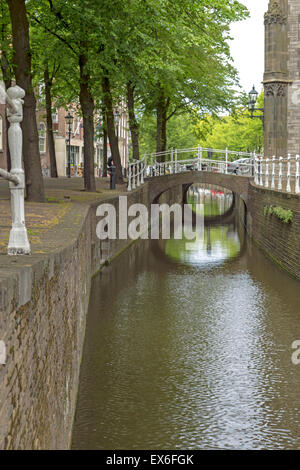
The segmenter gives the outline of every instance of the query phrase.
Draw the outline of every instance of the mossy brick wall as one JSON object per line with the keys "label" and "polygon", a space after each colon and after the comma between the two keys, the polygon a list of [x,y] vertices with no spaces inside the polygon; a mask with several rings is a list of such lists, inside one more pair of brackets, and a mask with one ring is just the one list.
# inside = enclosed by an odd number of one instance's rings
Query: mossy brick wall
{"label": "mossy brick wall", "polygon": [[[249,188],[247,208],[248,208],[247,221],[248,233],[266,253],[270,257],[284,269],[300,280],[300,197],[295,195],[260,188],[250,184]],[[294,219],[292,223],[287,224],[281,221],[274,215],[264,215],[264,208],[271,205],[281,207],[288,210],[292,210],[294,215]]]}

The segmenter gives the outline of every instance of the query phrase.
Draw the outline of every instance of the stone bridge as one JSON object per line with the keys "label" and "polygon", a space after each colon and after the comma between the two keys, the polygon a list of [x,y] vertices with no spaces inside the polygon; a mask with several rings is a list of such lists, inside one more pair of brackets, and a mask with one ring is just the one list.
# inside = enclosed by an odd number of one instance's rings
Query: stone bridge
{"label": "stone bridge", "polygon": [[232,191],[235,195],[240,197],[245,203],[247,206],[249,188],[250,182],[253,178],[228,174],[214,173],[215,172],[188,171],[188,172],[166,175],[149,178],[147,180],[149,187],[149,193],[150,201],[153,203],[157,202],[160,196],[167,191],[182,185],[184,195],[192,184],[210,184],[224,188]]}
{"label": "stone bridge", "polygon": [[[187,190],[193,184],[210,184],[230,190],[234,195],[234,204],[238,211],[240,220],[247,230],[248,234],[265,253],[282,268],[300,280],[300,195],[263,187],[256,183],[252,177],[241,176],[230,174],[195,170],[146,178],[146,190],[149,203],[166,202],[177,202],[184,201]],[[294,220],[290,223],[285,223],[273,215],[268,215],[266,210],[272,206],[292,211]]]}

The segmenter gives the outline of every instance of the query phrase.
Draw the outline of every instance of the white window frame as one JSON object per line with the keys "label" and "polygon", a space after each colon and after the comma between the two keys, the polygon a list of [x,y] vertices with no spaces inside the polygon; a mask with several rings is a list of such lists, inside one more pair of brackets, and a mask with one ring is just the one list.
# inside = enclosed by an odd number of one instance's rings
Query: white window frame
{"label": "white window frame", "polygon": [[[46,152],[46,127],[44,123],[42,121],[39,126],[39,150],[41,154],[47,153]],[[42,146],[43,144],[43,148]]]}

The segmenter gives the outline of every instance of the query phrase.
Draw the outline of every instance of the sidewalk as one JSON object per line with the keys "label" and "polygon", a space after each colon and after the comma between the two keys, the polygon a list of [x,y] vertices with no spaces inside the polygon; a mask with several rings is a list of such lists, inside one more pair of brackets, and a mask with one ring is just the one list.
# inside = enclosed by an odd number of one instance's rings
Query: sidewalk
{"label": "sidewalk", "polygon": [[[114,195],[127,192],[127,184],[117,185],[115,191],[109,190],[109,179],[96,178],[97,192],[91,193],[83,191],[83,178],[68,178],[54,178],[56,179],[44,178],[47,203],[39,203],[25,202],[25,209],[26,225],[31,246],[32,255],[39,254],[45,254],[50,249],[56,249],[60,247],[63,241],[59,235],[59,227],[68,225],[70,228],[70,237],[73,231],[72,227],[76,227],[80,223],[82,214],[90,203],[103,201]],[[0,179],[0,266],[5,263],[3,257],[6,254],[11,226],[11,220],[10,194],[7,181]]]}

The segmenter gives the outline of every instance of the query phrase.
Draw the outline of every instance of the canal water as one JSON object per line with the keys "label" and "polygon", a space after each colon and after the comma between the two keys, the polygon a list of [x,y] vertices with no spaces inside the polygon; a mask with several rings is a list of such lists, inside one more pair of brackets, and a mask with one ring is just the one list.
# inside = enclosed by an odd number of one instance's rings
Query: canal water
{"label": "canal water", "polygon": [[[204,235],[198,239],[192,251],[187,250],[184,241],[139,241],[94,279],[90,303],[72,445],[72,449],[156,449],[300,449],[300,367],[292,363],[292,343],[300,338],[300,284],[268,260],[245,235],[234,215],[223,224],[215,218],[205,224]],[[231,203],[230,196],[219,191],[195,188],[190,193],[191,202],[204,197],[207,211],[215,215],[216,207],[227,210]]]}

